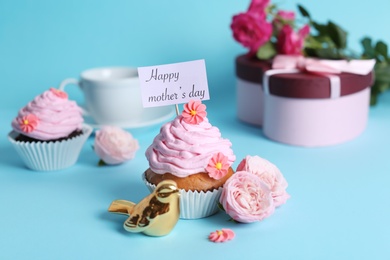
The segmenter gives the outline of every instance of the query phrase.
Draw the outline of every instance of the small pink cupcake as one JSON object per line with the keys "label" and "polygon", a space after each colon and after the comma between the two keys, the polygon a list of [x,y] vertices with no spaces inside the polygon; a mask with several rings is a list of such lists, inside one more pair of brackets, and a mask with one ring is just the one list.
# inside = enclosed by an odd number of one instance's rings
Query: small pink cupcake
{"label": "small pink cupcake", "polygon": [[13,130],[9,133],[8,138],[27,167],[33,170],[40,171],[51,171],[64,169],[73,165],[77,160],[84,144],[92,131],[91,127],[83,123],[84,121],[81,110],[74,101],[70,101],[66,92],[52,88],[36,97],[18,112],[17,116],[11,123]]}

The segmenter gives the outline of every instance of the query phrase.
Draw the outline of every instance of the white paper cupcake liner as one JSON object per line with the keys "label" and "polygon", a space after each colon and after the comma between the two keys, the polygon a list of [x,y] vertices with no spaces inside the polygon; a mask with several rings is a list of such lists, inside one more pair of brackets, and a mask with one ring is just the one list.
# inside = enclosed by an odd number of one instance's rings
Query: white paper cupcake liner
{"label": "white paper cupcake liner", "polygon": [[92,132],[92,127],[83,123],[82,134],[70,139],[56,142],[30,142],[16,141],[15,137],[19,134],[14,131],[9,132],[8,138],[27,167],[36,171],[53,171],[67,168],[75,164],[79,156],[81,150],[85,142]]}
{"label": "white paper cupcake liner", "polygon": [[[205,192],[201,191],[185,191],[184,189],[180,189],[180,219],[195,219],[202,218],[210,216],[214,214],[218,211],[218,204],[220,196],[222,192],[222,187],[213,191],[209,191]],[[157,185],[152,184],[147,181],[145,177],[145,173],[143,173],[142,178],[149,191],[153,192]]]}

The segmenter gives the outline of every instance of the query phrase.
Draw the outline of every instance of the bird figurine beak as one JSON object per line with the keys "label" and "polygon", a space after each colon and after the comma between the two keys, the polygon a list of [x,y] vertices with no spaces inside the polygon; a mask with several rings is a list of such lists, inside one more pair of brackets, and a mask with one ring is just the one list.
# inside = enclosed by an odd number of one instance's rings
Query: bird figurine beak
{"label": "bird figurine beak", "polygon": [[179,201],[180,197],[180,193],[176,183],[171,180],[164,180],[158,184],[155,190],[136,204],[132,202],[124,200],[117,200],[113,201],[108,209],[109,212],[128,215],[129,216],[124,223],[124,227],[126,231],[134,233],[142,232],[143,233],[150,236],[163,236],[169,234],[176,224],[180,215]]}

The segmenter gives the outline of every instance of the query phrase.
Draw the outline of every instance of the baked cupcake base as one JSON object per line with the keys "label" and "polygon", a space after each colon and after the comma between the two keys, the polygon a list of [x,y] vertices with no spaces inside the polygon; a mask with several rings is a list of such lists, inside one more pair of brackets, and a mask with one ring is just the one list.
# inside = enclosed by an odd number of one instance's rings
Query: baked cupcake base
{"label": "baked cupcake base", "polygon": [[38,141],[40,142],[32,142],[16,141],[15,138],[20,134],[12,130],[7,137],[27,167],[36,171],[52,171],[64,169],[69,167],[76,163],[83,145],[92,132],[92,127],[83,123],[82,134],[75,137],[60,141],[52,142]]}
{"label": "baked cupcake base", "polygon": [[[51,142],[61,141],[73,138],[73,137],[77,137],[79,135],[83,133],[82,130],[74,130],[69,136],[57,139],[49,140],[43,142]],[[27,142],[42,142],[41,140],[36,139],[20,134],[13,138],[16,140],[14,141]]]}
{"label": "baked cupcake base", "polygon": [[160,174],[153,172],[150,168],[145,171],[145,178],[151,183],[156,185],[164,180],[172,180],[176,182],[179,189],[183,189],[187,191],[212,191],[219,188],[223,186],[227,179],[230,178],[233,173],[233,169],[230,167],[227,174],[219,180],[212,178],[205,172],[190,175],[184,178],[178,177],[170,173]]}

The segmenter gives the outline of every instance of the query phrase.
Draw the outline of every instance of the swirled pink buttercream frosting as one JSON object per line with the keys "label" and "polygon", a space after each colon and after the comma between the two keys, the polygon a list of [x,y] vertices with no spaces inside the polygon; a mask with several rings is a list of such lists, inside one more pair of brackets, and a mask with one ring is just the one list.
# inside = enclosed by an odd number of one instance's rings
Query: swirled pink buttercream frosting
{"label": "swirled pink buttercream frosting", "polygon": [[19,110],[17,117],[12,122],[12,126],[13,130],[28,137],[44,141],[49,140],[53,140],[66,137],[74,131],[82,129],[82,124],[84,120],[82,116],[82,110],[74,101],[70,101],[66,93],[57,89],[51,88],[51,89],[35,97],[33,101],[29,102],[26,106]]}
{"label": "swirled pink buttercream frosting", "polygon": [[224,154],[228,159],[230,165],[234,162],[236,158],[231,148],[232,144],[228,139],[222,138],[219,129],[211,125],[205,116],[203,122],[196,124],[187,123],[183,120],[183,116],[179,115],[172,121],[165,124],[161,127],[160,132],[155,138],[153,142],[146,151],[146,158],[148,159],[151,170],[159,174],[163,174],[168,172],[178,177],[184,177],[201,172],[206,172],[206,168],[210,160],[215,154],[220,153]]}

